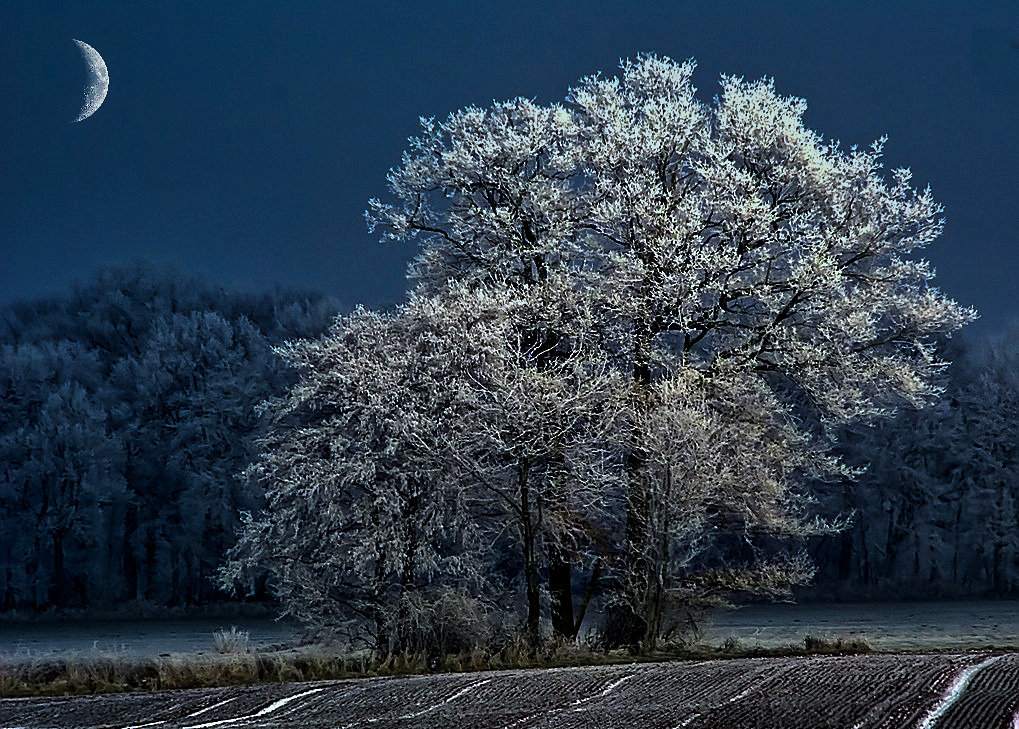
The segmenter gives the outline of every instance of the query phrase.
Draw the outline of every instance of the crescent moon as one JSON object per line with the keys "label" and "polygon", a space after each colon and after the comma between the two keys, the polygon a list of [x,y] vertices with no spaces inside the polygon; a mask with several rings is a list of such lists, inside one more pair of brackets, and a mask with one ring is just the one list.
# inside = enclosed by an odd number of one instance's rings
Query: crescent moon
{"label": "crescent moon", "polygon": [[101,105],[105,99],[108,91],[109,79],[107,66],[100,54],[91,46],[79,40],[73,39],[79,47],[83,58],[89,67],[90,75],[89,83],[84,90],[84,103],[79,115],[72,123],[82,121],[92,115]]}

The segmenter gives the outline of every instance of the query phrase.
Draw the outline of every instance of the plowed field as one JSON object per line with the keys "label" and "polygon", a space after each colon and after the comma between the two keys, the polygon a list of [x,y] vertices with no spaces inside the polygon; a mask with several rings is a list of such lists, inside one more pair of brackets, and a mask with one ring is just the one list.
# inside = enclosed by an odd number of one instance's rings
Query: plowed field
{"label": "plowed field", "polygon": [[679,727],[737,729],[755,727],[821,729],[825,727],[951,728],[1008,729],[1019,725],[1019,654],[889,655],[795,658],[769,658],[387,678],[72,698],[9,699],[0,701],[0,727],[34,729],[45,727],[147,729],[243,729],[258,727],[314,729],[424,727],[534,728],[543,727],[650,729]]}

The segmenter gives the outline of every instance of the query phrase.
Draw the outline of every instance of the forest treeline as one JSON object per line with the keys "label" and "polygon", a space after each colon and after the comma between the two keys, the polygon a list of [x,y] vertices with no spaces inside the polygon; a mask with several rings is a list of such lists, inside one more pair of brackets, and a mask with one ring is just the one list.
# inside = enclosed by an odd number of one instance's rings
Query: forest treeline
{"label": "forest treeline", "polygon": [[1014,597],[1019,594],[1019,327],[1013,324],[996,336],[980,339],[964,336],[943,344],[943,356],[953,363],[943,379],[944,393],[936,404],[924,409],[906,409],[871,426],[850,428],[841,434],[839,450],[846,462],[860,471],[856,479],[815,485],[820,508],[824,513],[852,513],[852,526],[841,533],[814,540],[811,551],[818,569],[813,588],[805,594],[823,597],[878,599],[984,597]]}
{"label": "forest treeline", "polygon": [[318,335],[336,313],[336,304],[321,295],[280,291],[258,294],[234,294],[166,268],[137,264],[102,271],[66,295],[10,304],[0,314],[0,609],[40,610],[51,607],[101,607],[140,602],[163,606],[196,605],[224,597],[211,578],[234,539],[241,510],[258,510],[263,496],[237,476],[251,457],[259,427],[258,402],[281,394],[294,379],[271,350],[275,343]]}
{"label": "forest treeline", "polygon": [[[271,347],[288,340],[314,338],[325,330],[338,307],[324,296],[291,293],[235,294],[170,271],[139,266],[102,271],[70,294],[9,305],[0,314],[0,609],[43,610],[54,606],[101,607],[137,602],[166,606],[193,605],[235,597],[219,591],[212,577],[235,541],[241,511],[258,511],[265,495],[240,475],[256,452],[259,402],[282,394],[295,380]],[[938,404],[843,432],[838,443],[842,458],[862,472],[854,479],[815,484],[818,511],[828,516],[852,515],[852,525],[842,533],[811,539],[810,552],[819,570],[812,586],[799,593],[805,598],[1016,596],[1019,592],[1019,471],[1016,455],[1019,422],[1019,334],[1015,327],[995,338],[949,340],[945,356],[952,361]]]}

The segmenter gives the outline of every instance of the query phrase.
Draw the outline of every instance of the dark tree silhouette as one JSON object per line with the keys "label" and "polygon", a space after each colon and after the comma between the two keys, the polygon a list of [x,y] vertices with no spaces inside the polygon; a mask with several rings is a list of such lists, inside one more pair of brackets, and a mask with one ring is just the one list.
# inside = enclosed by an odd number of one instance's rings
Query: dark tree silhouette
{"label": "dark tree silhouette", "polygon": [[210,578],[236,534],[240,511],[258,507],[263,496],[236,476],[249,462],[259,426],[256,404],[284,391],[294,379],[271,349],[284,338],[313,336],[324,329],[336,308],[322,296],[282,292],[236,296],[172,270],[139,265],[103,270],[68,296],[12,304],[0,312],[0,528],[5,537],[0,552],[0,606],[4,609],[104,605],[136,599],[159,605],[189,605],[224,597]]}

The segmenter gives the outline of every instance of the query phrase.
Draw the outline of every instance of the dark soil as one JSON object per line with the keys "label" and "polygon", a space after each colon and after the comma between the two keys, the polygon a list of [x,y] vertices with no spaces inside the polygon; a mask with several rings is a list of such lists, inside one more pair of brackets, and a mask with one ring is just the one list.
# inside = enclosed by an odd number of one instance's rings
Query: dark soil
{"label": "dark soil", "polygon": [[0,727],[136,728],[242,729],[260,727],[311,729],[369,727],[585,728],[620,727],[635,729],[687,727],[691,729],[769,727],[773,729],[961,727],[1012,728],[1019,695],[1019,654],[968,653],[932,655],[876,655],[740,659],[369,679],[114,695],[82,698],[14,699],[0,701]]}

